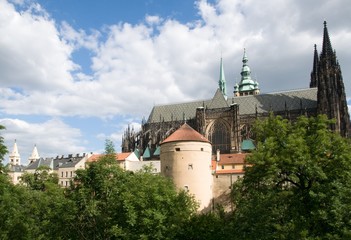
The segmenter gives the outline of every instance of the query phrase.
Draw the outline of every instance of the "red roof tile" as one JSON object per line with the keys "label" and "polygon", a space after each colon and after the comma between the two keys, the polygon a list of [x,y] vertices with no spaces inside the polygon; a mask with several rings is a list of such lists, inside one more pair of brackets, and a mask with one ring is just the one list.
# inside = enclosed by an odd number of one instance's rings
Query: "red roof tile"
{"label": "red roof tile", "polygon": [[230,169],[228,170],[216,170],[215,174],[231,174],[229,173],[234,174],[244,174],[245,172],[246,171],[239,169],[241,170]]}
{"label": "red roof tile", "polygon": [[[243,164],[245,163],[245,159],[248,154],[244,153],[236,153],[234,154],[220,154],[220,159],[219,164],[223,165],[228,164]],[[211,159],[215,161],[217,156],[215,155],[213,155]]]}
{"label": "red roof tile", "polygon": [[162,144],[170,142],[181,141],[193,141],[208,142],[209,144],[209,140],[196,131],[187,124],[185,123],[177,130],[167,138],[160,144]]}
{"label": "red roof tile", "polygon": [[[116,153],[116,156],[115,157],[117,161],[124,161],[131,153],[132,152],[128,152],[124,153]],[[100,157],[101,157],[105,154],[94,154],[86,160],[88,161],[86,162],[93,162],[98,161]]]}

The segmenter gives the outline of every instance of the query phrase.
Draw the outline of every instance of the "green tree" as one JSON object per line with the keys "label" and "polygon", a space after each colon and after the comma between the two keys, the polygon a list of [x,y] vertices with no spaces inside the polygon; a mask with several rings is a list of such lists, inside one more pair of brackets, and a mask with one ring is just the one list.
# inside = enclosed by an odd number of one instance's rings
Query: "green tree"
{"label": "green tree", "polygon": [[34,173],[29,173],[25,172],[22,176],[21,178],[21,182],[26,186],[33,190],[39,190],[44,191],[49,187],[47,186],[52,185],[57,186],[59,178],[58,177],[56,173],[50,171],[52,170],[47,166],[41,166],[36,169]]}
{"label": "green tree", "polygon": [[239,239],[351,239],[351,151],[349,141],[332,132],[328,128],[330,122],[324,115],[313,118],[300,117],[297,121],[292,123],[282,118],[271,115],[267,120],[256,122],[255,129],[257,140],[257,149],[247,159],[247,166],[244,179],[234,184],[232,193],[235,207],[233,227]]}
{"label": "green tree", "polygon": [[106,146],[106,154],[97,162],[90,163],[87,169],[77,171],[75,180],[76,184],[72,186],[67,192],[68,198],[75,202],[77,211],[71,231],[73,238],[82,239],[171,239],[182,222],[188,219],[196,211],[196,205],[194,199],[189,196],[184,192],[178,192],[172,182],[158,175],[154,175],[148,171],[142,171],[135,173],[125,171],[118,166],[115,157],[108,159],[111,155],[115,156],[110,146]]}
{"label": "green tree", "polygon": [[[3,162],[5,154],[7,154],[8,151],[6,146],[4,144],[4,139],[0,134],[0,178],[2,178],[3,178],[7,171],[6,170],[4,167]],[[0,131],[5,129],[5,127],[1,125],[0,126]],[[0,180],[1,182],[1,179]]]}

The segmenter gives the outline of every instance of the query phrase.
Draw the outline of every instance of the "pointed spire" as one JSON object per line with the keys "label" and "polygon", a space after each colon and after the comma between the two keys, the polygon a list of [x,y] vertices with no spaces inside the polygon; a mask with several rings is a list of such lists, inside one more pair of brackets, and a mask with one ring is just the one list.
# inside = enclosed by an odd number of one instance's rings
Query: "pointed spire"
{"label": "pointed spire", "polygon": [[220,67],[220,71],[219,84],[219,88],[221,91],[223,95],[223,96],[227,97],[226,87],[226,83],[224,71],[223,62],[223,61],[221,56]]}
{"label": "pointed spire", "polygon": [[331,43],[329,36],[328,30],[327,28],[327,24],[325,20],[324,22],[324,27],[323,42],[322,51],[321,55],[329,55],[333,54],[333,51]]}
{"label": "pointed spire", "polygon": [[29,160],[30,164],[31,163],[35,161],[41,157],[39,156],[38,151],[36,145],[35,144],[31,155],[28,160]]}
{"label": "pointed spire", "polygon": [[317,87],[318,83],[318,70],[317,72],[319,60],[317,49],[316,43],[314,46],[314,53],[313,64],[313,68],[310,77],[310,88],[312,88]]}
{"label": "pointed spire", "polygon": [[318,64],[317,71],[317,86],[318,90],[317,95],[317,114],[323,114],[327,115],[329,119],[334,119],[336,122],[330,125],[332,131],[339,132],[341,136],[347,137],[351,135],[351,127],[344,84],[340,66],[335,53],[332,48],[329,36],[326,22],[324,22],[323,45]]}
{"label": "pointed spire", "polygon": [[246,52],[246,48],[244,48],[244,53],[242,61],[243,62],[243,66],[247,66],[248,58]]}
{"label": "pointed spire", "polygon": [[11,165],[20,165],[20,156],[17,145],[16,139],[15,138],[14,147],[13,145],[13,150],[9,156],[9,161]]}
{"label": "pointed spire", "polygon": [[244,47],[244,53],[242,61],[243,63],[241,74],[241,80],[239,84],[234,86],[234,92],[235,96],[254,95],[259,94],[259,85],[257,81],[254,81],[251,77],[251,72],[250,68],[247,63],[248,62],[248,58],[246,53],[246,49]]}
{"label": "pointed spire", "polygon": [[16,138],[15,140],[12,153],[11,152],[11,156],[16,156],[16,157],[21,155],[19,154],[17,144]]}

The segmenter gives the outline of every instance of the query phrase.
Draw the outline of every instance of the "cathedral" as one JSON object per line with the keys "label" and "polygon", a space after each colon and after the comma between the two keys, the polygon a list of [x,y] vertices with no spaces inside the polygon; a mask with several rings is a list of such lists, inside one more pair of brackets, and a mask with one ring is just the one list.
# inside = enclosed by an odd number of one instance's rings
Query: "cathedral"
{"label": "cathedral", "polygon": [[134,152],[145,160],[152,159],[158,159],[160,154],[160,144],[185,122],[209,140],[212,144],[212,153],[216,153],[219,149],[220,153],[232,153],[247,152],[254,149],[254,137],[251,130],[255,120],[267,117],[271,112],[275,115],[279,115],[289,120],[293,120],[302,115],[309,116],[315,116],[319,114],[325,114],[331,119],[335,119],[335,123],[331,124],[330,128],[344,137],[349,137],[351,126],[341,69],[330,41],[326,22],[324,22],[324,28],[322,49],[319,55],[315,44],[314,50],[313,67],[311,74],[310,88],[265,94],[260,94],[259,83],[252,78],[247,55],[245,49],[242,61],[241,79],[240,83],[234,85],[233,96],[228,96],[222,60],[220,63],[219,86],[212,99],[182,103],[154,106],[147,120],[142,122],[141,131],[135,131],[128,127],[122,138],[122,152]]}

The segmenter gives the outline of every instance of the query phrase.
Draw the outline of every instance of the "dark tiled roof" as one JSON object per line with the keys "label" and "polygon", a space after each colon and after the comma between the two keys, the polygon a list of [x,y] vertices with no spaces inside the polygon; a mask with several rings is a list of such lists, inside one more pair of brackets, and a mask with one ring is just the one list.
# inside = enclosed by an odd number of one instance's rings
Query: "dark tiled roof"
{"label": "dark tiled roof", "polygon": [[187,124],[185,123],[177,130],[173,133],[160,144],[163,144],[168,142],[183,141],[190,141],[205,142],[209,142],[209,140],[196,131]]}
{"label": "dark tiled roof", "polygon": [[49,169],[53,169],[54,167],[53,158],[47,158],[45,159],[41,158],[39,159],[38,159],[30,164],[25,168],[28,170],[34,170],[42,166],[45,166],[51,168]]}
{"label": "dark tiled roof", "polygon": [[8,165],[8,167],[11,173],[12,172],[24,172],[24,171],[26,167],[22,165]]}
{"label": "dark tiled roof", "polygon": [[224,97],[220,89],[217,89],[217,90],[214,96],[207,107],[210,109],[221,108],[225,107],[229,107],[228,103]]}
{"label": "dark tiled roof", "polygon": [[195,118],[196,114],[196,109],[199,107],[204,107],[209,109],[218,108],[223,108],[227,107],[231,104],[235,103],[239,104],[239,111],[240,115],[252,114],[256,114],[256,107],[258,113],[267,113],[271,110],[275,112],[287,110],[298,110],[302,108],[305,109],[314,109],[317,105],[317,88],[310,88],[306,89],[294,90],[274,93],[255,95],[244,96],[228,98],[225,102],[223,96],[218,97],[218,90],[212,99],[207,100],[173,104],[154,106],[148,119],[148,123],[160,122],[161,121],[183,120]]}

